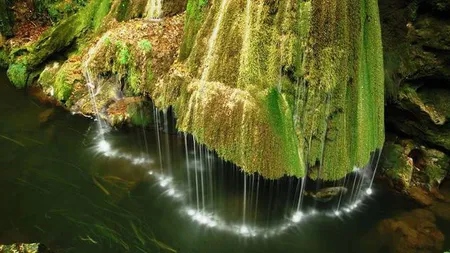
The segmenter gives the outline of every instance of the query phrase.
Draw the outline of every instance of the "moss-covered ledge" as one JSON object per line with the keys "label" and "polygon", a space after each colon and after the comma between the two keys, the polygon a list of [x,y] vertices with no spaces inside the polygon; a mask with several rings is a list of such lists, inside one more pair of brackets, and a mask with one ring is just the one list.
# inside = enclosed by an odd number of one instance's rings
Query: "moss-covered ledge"
{"label": "moss-covered ledge", "polygon": [[199,0],[190,0],[188,4],[187,26],[180,58],[166,78],[158,82],[151,94],[157,105],[163,108],[173,106],[178,119],[178,128],[195,136],[198,141],[217,151],[220,156],[235,163],[248,173],[257,172],[268,178],[278,178],[285,175],[335,180],[342,178],[356,167],[362,167],[368,164],[372,153],[383,146],[384,138],[384,109],[383,64],[380,27],[377,2],[373,0],[319,1],[292,1],[264,2],[248,0],[218,0],[207,3]]}

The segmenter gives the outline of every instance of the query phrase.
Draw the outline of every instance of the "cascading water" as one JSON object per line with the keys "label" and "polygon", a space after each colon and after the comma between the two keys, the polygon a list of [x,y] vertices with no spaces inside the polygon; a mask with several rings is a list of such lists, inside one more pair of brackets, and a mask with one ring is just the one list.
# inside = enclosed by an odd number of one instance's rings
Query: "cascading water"
{"label": "cascading water", "polygon": [[[307,103],[309,87],[301,78],[297,78],[294,97],[293,108],[289,115],[295,129],[306,129],[305,159],[299,162],[308,166],[310,152],[313,148],[313,138],[320,141],[320,161],[315,180],[306,175],[299,178],[282,178],[277,181],[269,180],[256,173],[246,174],[239,169],[218,159],[217,155],[207,150],[205,146],[198,143],[196,138],[183,133],[185,159],[184,178],[176,178],[179,171],[178,164],[172,162],[171,152],[175,147],[170,140],[173,136],[169,136],[169,115],[168,110],[159,111],[155,106],[153,111],[160,173],[150,170],[149,175],[157,175],[160,186],[164,188],[168,196],[180,198],[182,192],[189,195],[185,204],[188,214],[195,221],[203,225],[231,231],[247,236],[261,235],[268,236],[282,232],[298,223],[307,217],[321,213],[328,216],[341,216],[343,212],[348,213],[357,208],[363,197],[372,193],[372,185],[377,165],[373,171],[371,165],[347,175],[342,179],[330,182],[320,180],[325,153],[329,115],[332,113],[332,93],[320,97],[319,102],[324,106],[319,109],[323,115],[315,114],[308,120],[304,111]],[[218,65],[218,57],[222,28],[227,17],[227,11],[233,0],[215,0],[213,8],[218,11],[209,13],[213,20],[210,34],[206,42],[205,52],[198,72],[201,90],[189,98],[189,113],[194,114],[199,107],[203,112],[206,104],[202,97],[208,97],[204,90],[208,82],[217,82],[213,71]],[[240,65],[238,79],[244,78],[248,72],[247,66],[254,64],[253,56],[249,51],[254,50],[252,42],[258,35],[254,26],[264,24],[264,3],[245,0],[245,10],[241,29],[242,43],[239,59]],[[276,73],[268,89],[276,88],[277,98],[284,96],[282,91],[284,62],[289,60],[283,51],[285,38],[281,38],[272,57],[276,58],[273,69]],[[95,97],[95,85],[88,68],[92,53],[91,50],[88,59],[85,63],[85,74],[94,109],[99,121],[99,128],[103,137],[103,128]],[[150,0],[146,8],[147,18],[156,19],[161,17],[161,1]],[[245,113],[254,101],[245,100],[240,105]],[[241,127],[244,133],[248,115],[242,115]],[[286,12],[292,8],[290,0],[282,8]],[[317,128],[326,129],[318,136],[313,136]],[[205,124],[205,118],[201,115],[195,119]],[[311,121],[312,128],[303,126],[307,120]],[[243,84],[241,88],[245,90],[246,80],[238,83]],[[240,135],[241,143],[248,136]],[[231,108],[235,106],[234,100],[229,103]],[[256,11],[252,11],[252,6],[257,6]],[[275,104],[284,102],[280,99]],[[238,95],[231,97],[237,100]],[[184,185],[179,188],[179,182]],[[222,188],[216,189],[219,184]],[[372,154],[371,164],[374,159]],[[367,176],[372,171],[372,176]]]}
{"label": "cascading water", "polygon": [[203,69],[201,77],[202,85],[202,90],[204,87],[204,82],[208,80],[210,68],[213,63],[214,54],[216,53],[216,42],[222,22],[224,16],[226,12],[228,4],[230,0],[221,0],[221,3],[220,8],[218,12],[218,16],[216,20],[215,24],[207,45],[207,51],[206,56],[203,63]]}
{"label": "cascading water", "polygon": [[93,109],[96,118],[98,130],[98,137],[100,138],[99,147],[101,149],[110,149],[109,144],[105,141],[104,134],[107,129],[106,124],[101,117],[100,114],[96,99],[97,94],[99,94],[101,87],[98,87],[95,77],[93,79],[89,66],[94,56],[102,44],[104,39],[108,36],[105,35],[97,42],[95,46],[89,49],[87,58],[82,66],[85,79],[87,82],[86,84]]}
{"label": "cascading water", "polygon": [[148,0],[145,11],[146,15],[146,18],[150,20],[156,20],[156,21],[160,19],[162,15],[162,0]]}

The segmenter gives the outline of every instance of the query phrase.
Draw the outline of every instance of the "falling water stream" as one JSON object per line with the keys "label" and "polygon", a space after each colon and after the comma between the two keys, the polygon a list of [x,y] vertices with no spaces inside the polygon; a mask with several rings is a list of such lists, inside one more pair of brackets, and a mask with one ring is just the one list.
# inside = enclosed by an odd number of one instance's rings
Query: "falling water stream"
{"label": "falling water stream", "polygon": [[[37,241],[62,252],[283,252],[368,252],[367,234],[382,219],[391,217],[400,210],[407,210],[412,207],[408,201],[386,192],[382,186],[372,182],[379,154],[373,156],[371,165],[357,170],[339,182],[330,184],[321,182],[321,189],[329,187],[346,187],[346,193],[341,192],[330,200],[310,196],[316,194],[316,182],[306,179],[283,178],[279,180],[267,180],[256,174],[244,174],[235,166],[218,158],[215,153],[198,144],[192,136],[175,132],[170,109],[165,113],[155,110],[153,124],[145,128],[128,128],[104,132],[105,146],[98,146],[98,123],[39,102],[10,86],[3,72],[0,76],[0,114],[3,123],[0,128],[0,195],[2,202],[0,209],[0,244]],[[50,111],[50,117],[41,117]],[[374,194],[367,194],[369,188]]]}
{"label": "falling water stream", "polygon": [[146,16],[149,20],[153,20],[157,21],[161,18],[162,14],[162,0],[148,0],[147,3],[145,10]]}

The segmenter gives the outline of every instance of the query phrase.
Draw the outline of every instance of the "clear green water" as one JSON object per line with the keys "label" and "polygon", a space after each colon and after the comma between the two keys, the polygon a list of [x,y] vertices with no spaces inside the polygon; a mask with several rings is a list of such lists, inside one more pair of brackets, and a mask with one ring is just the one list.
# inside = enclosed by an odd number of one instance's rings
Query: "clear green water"
{"label": "clear green water", "polygon": [[[148,175],[149,169],[159,171],[157,139],[153,129],[146,129],[147,148],[144,141],[144,132],[140,128],[109,132],[108,138],[114,147],[127,154],[140,155],[144,152],[154,160],[153,164],[145,166],[135,165],[126,159],[104,157],[95,152],[93,139],[96,125],[92,120],[73,115],[57,107],[47,122],[41,122],[40,115],[53,106],[40,104],[23,91],[14,90],[2,72],[0,80],[0,244],[19,242],[41,242],[57,252],[192,252],[371,252],[366,243],[366,235],[379,221],[411,208],[411,203],[386,192],[378,187],[373,198],[366,200],[363,206],[351,215],[340,218],[320,217],[309,219],[281,234],[265,238],[261,236],[251,238],[198,225],[185,212],[183,207],[188,200],[187,194],[180,200],[174,200],[160,187],[156,178]],[[226,164],[217,169],[213,177],[222,179],[212,188],[215,193],[214,207],[223,217],[238,222],[242,219],[242,182],[235,182],[237,171]],[[170,144],[170,149],[161,148],[165,166],[170,162],[174,176],[182,191],[187,192],[186,183],[182,179],[185,172],[185,152],[183,135],[163,135],[161,141]],[[254,223],[274,225],[285,221],[283,203],[285,197],[282,190],[260,194],[260,217]],[[283,187],[279,182],[265,182],[268,188]],[[449,230],[447,225],[441,225],[444,232]]]}

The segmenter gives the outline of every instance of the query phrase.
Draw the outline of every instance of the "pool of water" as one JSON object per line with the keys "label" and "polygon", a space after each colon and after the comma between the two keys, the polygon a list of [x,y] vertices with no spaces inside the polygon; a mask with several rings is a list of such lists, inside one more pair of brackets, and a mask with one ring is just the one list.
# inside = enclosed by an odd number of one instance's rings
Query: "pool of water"
{"label": "pool of water", "polygon": [[[277,181],[264,180],[256,176],[242,174],[239,169],[217,158],[214,153],[194,144],[192,137],[174,133],[157,133],[153,127],[110,130],[104,137],[106,143],[98,133],[94,120],[71,114],[60,108],[42,104],[22,90],[12,88],[2,70],[0,76],[0,199],[0,244],[19,242],[42,242],[56,252],[292,252],[368,252],[372,250],[366,242],[368,233],[380,221],[413,207],[412,203],[387,191],[377,183],[373,186],[374,194],[366,197],[351,213],[336,216],[325,212],[305,217],[298,223],[292,221],[291,215],[298,204],[299,181],[287,178]],[[309,203],[304,212],[308,214],[315,210],[323,211],[320,203]],[[442,231],[449,232],[448,225],[442,225]]]}

